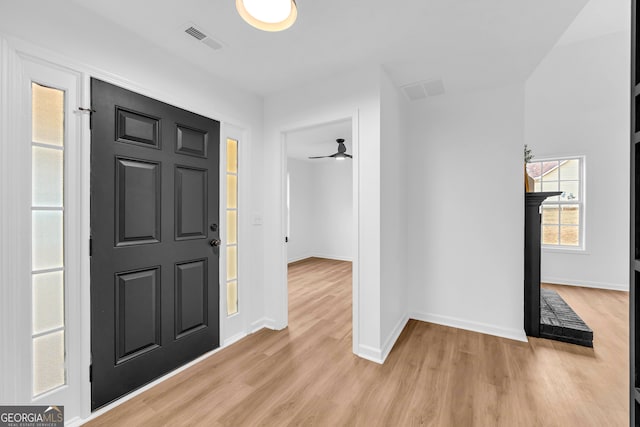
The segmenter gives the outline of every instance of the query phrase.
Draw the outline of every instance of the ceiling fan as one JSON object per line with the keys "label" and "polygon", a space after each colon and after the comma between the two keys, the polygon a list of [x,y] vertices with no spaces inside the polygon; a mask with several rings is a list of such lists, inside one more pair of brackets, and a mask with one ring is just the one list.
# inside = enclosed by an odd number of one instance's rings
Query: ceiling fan
{"label": "ceiling fan", "polygon": [[345,140],[343,138],[339,138],[335,140],[338,144],[338,152],[335,153],[331,155],[325,156],[321,156],[309,157],[309,159],[332,158],[334,158],[338,160],[343,160],[347,158],[352,158],[352,155],[346,154],[346,147],[344,143]]}

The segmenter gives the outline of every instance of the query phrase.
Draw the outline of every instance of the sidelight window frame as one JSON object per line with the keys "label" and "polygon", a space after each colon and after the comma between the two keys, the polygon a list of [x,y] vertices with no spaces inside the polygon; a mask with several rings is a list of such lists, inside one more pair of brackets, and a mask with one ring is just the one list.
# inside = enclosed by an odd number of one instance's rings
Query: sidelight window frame
{"label": "sidelight window frame", "polygon": [[[0,136],[2,150],[0,174],[5,185],[0,189],[3,206],[2,222],[3,250],[2,271],[3,285],[0,315],[2,334],[5,338],[5,351],[0,350],[0,356],[12,370],[1,372],[7,382],[0,386],[11,400],[32,404],[56,404],[65,406],[65,415],[72,417],[81,415],[84,399],[83,391],[88,383],[88,362],[88,353],[83,353],[83,339],[85,327],[80,319],[88,309],[82,305],[83,291],[81,287],[88,258],[88,234],[85,230],[82,211],[89,201],[84,195],[87,188],[81,177],[86,174],[81,161],[89,154],[82,143],[88,135],[88,116],[79,111],[84,95],[84,76],[81,72],[0,44],[0,52],[11,64],[10,68],[0,70],[3,80],[0,85],[7,98],[0,99],[0,112],[6,121]],[[42,144],[33,144],[32,125],[32,83],[64,91],[64,188],[63,192],[64,210],[63,238],[64,242],[64,344],[65,384],[34,394],[34,356],[33,341],[42,331],[34,333],[33,304],[34,294],[32,281],[34,266],[32,262],[32,213],[45,206],[33,206],[33,148]]]}
{"label": "sidelight window frame", "polygon": [[[62,88],[45,84],[33,78],[31,81],[32,105],[31,123],[34,130],[37,126],[34,102],[39,93],[43,97],[45,92],[56,91],[61,95],[60,105],[62,110],[61,123],[61,141],[57,143],[49,141],[39,141],[32,132],[31,140],[32,177],[42,169],[36,169],[36,151],[41,151],[45,153],[57,153],[62,157],[61,192],[59,203],[37,203],[34,195],[31,202],[32,222],[32,230],[35,230],[35,217],[44,214],[54,214],[61,217],[60,241],[61,246],[60,263],[53,266],[36,266],[32,256],[31,278],[32,289],[32,398],[36,399],[41,396],[68,385],[67,334],[67,323],[66,319],[67,305],[65,298],[67,293],[66,266],[66,246],[67,215],[65,211],[67,182],[66,178],[67,172],[65,147],[67,143],[67,135],[66,124],[69,112],[67,106],[67,92]],[[36,312],[38,308],[45,301],[39,301],[35,293],[37,279],[53,275],[61,272],[62,297],[61,302],[61,324],[36,331]],[[62,366],[57,366],[56,369],[62,368],[62,382],[44,389],[36,389],[36,384],[43,381],[37,377],[39,369],[36,360],[36,353],[37,343],[47,339],[51,339],[62,334]],[[31,240],[32,254],[37,243],[37,236],[32,232]],[[39,184],[32,179],[31,184],[32,192],[35,193]],[[51,282],[45,286],[52,286]]]}
{"label": "sidelight window frame", "polygon": [[[225,238],[225,288],[225,295],[224,312],[227,318],[240,315],[240,292],[239,267],[240,251],[239,244],[240,236],[240,215],[239,211],[240,205],[240,154],[240,139],[226,135],[224,142],[225,146],[224,153],[225,162],[224,160],[225,189],[224,194],[225,230],[224,234]],[[235,242],[230,243],[229,238],[230,225],[228,219],[228,213],[235,213]],[[230,207],[229,202],[229,188],[230,178],[235,181],[235,207]],[[235,311],[231,310],[230,302],[229,288],[235,284]],[[232,251],[235,251],[235,265],[230,266],[231,259],[228,254]],[[235,143],[235,149],[232,153],[229,149],[231,141]],[[232,170],[229,166],[230,162],[235,163],[235,170]],[[235,275],[230,276],[230,269],[235,270]],[[233,155],[235,159],[230,158]]]}

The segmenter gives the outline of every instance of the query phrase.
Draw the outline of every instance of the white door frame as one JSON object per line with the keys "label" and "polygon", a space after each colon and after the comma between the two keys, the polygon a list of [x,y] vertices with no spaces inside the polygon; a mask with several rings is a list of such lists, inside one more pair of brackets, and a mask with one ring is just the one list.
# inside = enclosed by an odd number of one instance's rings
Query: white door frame
{"label": "white door frame", "polygon": [[[11,390],[3,390],[3,397],[24,404],[64,404],[68,419],[79,417],[82,411],[81,395],[85,376],[88,381],[88,365],[83,365],[82,318],[81,298],[84,291],[82,278],[83,249],[88,249],[88,240],[82,243],[82,229],[74,226],[82,220],[81,206],[83,202],[80,160],[83,154],[84,118],[78,109],[82,101],[82,74],[75,70],[49,62],[11,48],[6,41],[2,41],[3,62],[7,61],[12,66],[2,69],[3,115],[3,125],[10,127],[6,135],[3,131],[2,146],[3,156],[1,178],[5,185],[2,190],[3,245],[11,246],[2,250],[3,292],[2,310],[9,318],[3,318],[2,336],[11,345],[4,347],[14,355],[3,355],[2,362],[13,370],[5,373],[7,380],[12,383]],[[32,397],[32,374],[33,354],[32,349],[31,222],[31,81],[65,91],[64,203],[65,315],[65,356],[66,378],[65,385],[37,397]]]}
{"label": "white door frame", "polygon": [[[25,125],[20,120],[23,103],[21,95],[24,80],[22,62],[23,58],[77,74],[80,81],[80,106],[87,108],[91,106],[90,79],[94,77],[121,87],[220,121],[221,125],[221,144],[226,136],[222,131],[226,118],[225,114],[190,107],[190,99],[158,87],[147,87],[119,76],[63,56],[20,39],[4,36],[0,33],[0,117],[2,121],[0,128],[0,200],[4,208],[0,211],[0,228],[3,237],[0,241],[0,280],[4,283],[14,283],[19,272],[30,268],[30,244],[25,246],[24,236],[19,232],[25,225],[30,228],[31,219],[20,215],[17,209],[6,210],[9,203],[18,204],[30,210],[31,188],[24,192],[21,186],[15,184],[15,173],[26,173],[20,163],[14,160],[19,155],[30,158],[30,145],[25,148],[14,142],[25,138]],[[88,114],[82,114],[82,123],[79,136],[80,148],[73,161],[78,163],[69,165],[79,183],[79,199],[74,206],[77,212],[79,242],[75,250],[79,261],[79,279],[82,284],[79,299],[80,320],[78,324],[79,336],[78,373],[73,375],[79,377],[80,387],[78,402],[81,414],[74,419],[66,418],[67,424],[78,425],[87,420],[92,419],[206,358],[223,348],[222,329],[220,348],[208,353],[97,411],[91,412],[91,383],[89,379],[89,367],[91,363],[90,304],[90,262],[89,253],[90,219],[90,134]],[[0,286],[0,336],[7,339],[0,348],[0,373],[4,379],[0,383],[0,401],[32,404],[22,396],[20,372],[31,368],[28,361],[16,349],[17,332],[13,326],[24,317],[30,323],[30,311],[24,313],[14,302],[25,300],[25,287],[14,289],[7,286]],[[248,148],[251,141],[250,125],[234,122],[233,127],[241,130],[245,148],[238,154],[249,162]],[[247,173],[239,190],[240,203],[246,206],[250,179]],[[246,334],[250,332],[248,322],[251,305],[247,303],[243,325]],[[239,260],[239,274],[247,277],[244,271],[249,264],[245,261]],[[245,212],[245,231],[249,223]],[[26,261],[20,267],[20,260],[26,257]],[[242,297],[248,302],[249,295]]]}
{"label": "white door frame", "polygon": [[[220,346],[223,347],[231,344],[246,336],[249,332],[249,318],[248,314],[251,306],[250,293],[247,289],[249,269],[244,267],[251,265],[250,259],[245,256],[250,243],[248,239],[249,216],[246,208],[249,204],[248,196],[249,192],[249,177],[250,169],[245,166],[250,160],[248,131],[244,128],[230,123],[221,123],[220,140],[220,212],[219,217],[220,237],[222,241],[220,256]],[[226,262],[227,234],[226,204],[227,196],[227,187],[226,160],[227,150],[226,142],[228,138],[238,141],[238,211],[238,237],[238,259],[238,312],[231,316],[227,316],[227,297],[226,280],[227,266]]]}
{"label": "white door frame", "polygon": [[321,121],[315,120],[296,123],[282,127],[279,132],[280,138],[280,156],[281,160],[280,183],[280,210],[281,228],[284,232],[281,247],[281,271],[279,283],[279,299],[284,310],[281,317],[288,326],[288,249],[284,238],[287,232],[287,175],[288,171],[286,134],[290,132],[350,119],[352,132],[353,166],[352,170],[353,182],[352,188],[353,192],[352,199],[353,224],[352,249],[353,256],[352,267],[352,350],[354,354],[359,354],[359,292],[360,286],[359,282],[360,274],[359,270],[360,262],[359,237],[360,233],[359,224],[360,213],[359,208],[359,191],[360,187],[359,172],[359,111],[356,110],[326,118]]}

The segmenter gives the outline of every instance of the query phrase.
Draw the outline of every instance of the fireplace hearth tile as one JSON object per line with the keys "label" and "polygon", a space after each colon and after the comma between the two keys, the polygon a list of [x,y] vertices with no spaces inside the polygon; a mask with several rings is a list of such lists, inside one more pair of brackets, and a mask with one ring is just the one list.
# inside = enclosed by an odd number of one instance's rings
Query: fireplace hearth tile
{"label": "fireplace hearth tile", "polygon": [[593,347],[593,332],[586,324],[571,308],[560,296],[556,291],[550,289],[540,288],[540,337],[589,347]]}

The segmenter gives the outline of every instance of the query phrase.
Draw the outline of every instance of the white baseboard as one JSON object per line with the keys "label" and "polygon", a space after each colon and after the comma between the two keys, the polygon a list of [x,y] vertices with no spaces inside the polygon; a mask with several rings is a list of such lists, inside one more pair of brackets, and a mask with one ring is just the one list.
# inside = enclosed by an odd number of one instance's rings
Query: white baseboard
{"label": "white baseboard", "polygon": [[311,256],[317,258],[332,259],[330,260],[344,261],[353,262],[353,258],[349,256],[338,255],[332,254],[315,253]]}
{"label": "white baseboard", "polygon": [[266,327],[266,318],[263,317],[255,321],[250,324],[250,332],[248,333],[254,333]]}
{"label": "white baseboard", "polygon": [[385,361],[399,337],[409,320],[409,317],[407,313],[405,313],[396,325],[389,336],[387,338],[382,348],[382,364]]}
{"label": "white baseboard", "polygon": [[282,326],[278,325],[276,321],[267,317],[263,317],[255,321],[250,324],[250,333],[254,333],[261,329],[265,328],[273,330],[281,330],[287,327],[287,325]]}
{"label": "white baseboard", "polygon": [[399,321],[385,341],[385,342],[381,349],[375,348],[371,346],[363,345],[359,345],[357,356],[379,364],[383,364],[388,356],[407,323],[409,321],[409,317],[406,313]]}
{"label": "white baseboard", "polygon": [[285,329],[288,325],[285,323],[286,324],[281,324],[277,323],[274,319],[267,318],[264,318],[264,327],[268,329],[275,330],[281,330]]}
{"label": "white baseboard", "polygon": [[358,345],[358,351],[357,356],[362,358],[379,364],[383,364],[384,362],[381,349],[378,349],[370,346],[364,345]]}
{"label": "white baseboard", "polygon": [[238,341],[244,338],[249,335],[245,332],[240,332],[224,340],[223,344],[223,348],[233,344]]}
{"label": "white baseboard", "polygon": [[463,319],[429,313],[413,312],[408,316],[412,319],[457,328],[510,339],[523,342],[528,342],[524,329],[510,329],[483,323],[470,321]]}
{"label": "white baseboard", "polygon": [[410,319],[442,325],[505,338],[523,342],[528,342],[524,329],[520,330],[504,328],[478,322],[473,322],[462,319],[439,315],[426,313],[411,312],[402,317],[386,340],[381,349],[365,345],[359,345],[357,356],[379,364],[383,364],[390,353],[397,340]]}
{"label": "white baseboard", "polygon": [[308,253],[303,254],[305,255],[295,256],[288,259],[288,263],[292,263],[304,260],[312,257],[314,255],[312,255]]}
{"label": "white baseboard", "polygon": [[353,258],[348,256],[337,255],[333,255],[320,253],[311,253],[303,256],[294,257],[288,260],[288,263],[292,263],[304,260],[310,258],[320,258],[341,261],[353,262]]}
{"label": "white baseboard", "polygon": [[75,417],[71,419],[66,421],[65,421],[64,425],[66,426],[64,427],[75,427],[80,426],[84,423],[88,421],[88,419],[82,419],[79,417]]}
{"label": "white baseboard", "polygon": [[588,281],[581,281],[568,280],[559,278],[547,277],[542,277],[541,280],[542,283],[554,284],[572,286],[591,288],[601,289],[608,290],[623,291],[628,292],[629,288],[628,284],[617,284],[600,282]]}

